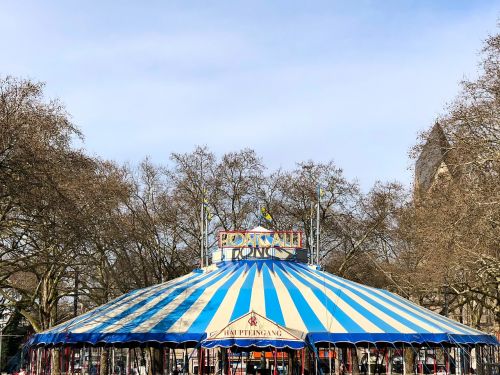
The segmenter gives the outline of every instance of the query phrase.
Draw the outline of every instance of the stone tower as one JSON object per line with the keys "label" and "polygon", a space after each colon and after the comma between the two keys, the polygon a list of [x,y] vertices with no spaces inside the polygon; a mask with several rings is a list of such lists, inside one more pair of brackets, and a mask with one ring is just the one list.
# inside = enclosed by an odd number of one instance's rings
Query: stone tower
{"label": "stone tower", "polygon": [[429,134],[415,165],[415,196],[418,197],[428,192],[439,178],[444,178],[451,179],[453,176],[453,172],[450,166],[450,145],[442,128],[437,121]]}

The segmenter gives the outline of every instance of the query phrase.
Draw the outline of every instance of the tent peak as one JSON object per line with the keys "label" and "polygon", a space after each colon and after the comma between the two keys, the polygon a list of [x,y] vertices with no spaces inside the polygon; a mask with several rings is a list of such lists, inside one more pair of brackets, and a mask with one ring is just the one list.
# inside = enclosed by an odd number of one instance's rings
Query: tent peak
{"label": "tent peak", "polygon": [[257,232],[261,233],[264,232],[270,232],[272,231],[264,227],[260,226],[256,226],[255,228],[249,230],[248,232]]}

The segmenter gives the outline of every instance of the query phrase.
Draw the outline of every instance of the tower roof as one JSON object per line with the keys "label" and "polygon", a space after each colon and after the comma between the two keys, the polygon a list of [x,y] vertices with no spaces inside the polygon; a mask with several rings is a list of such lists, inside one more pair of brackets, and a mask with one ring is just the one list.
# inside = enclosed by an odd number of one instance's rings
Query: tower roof
{"label": "tower roof", "polygon": [[448,156],[450,145],[440,124],[437,121],[429,134],[415,165],[415,187],[418,191],[425,192],[429,190],[432,185],[436,175],[442,164],[447,164]]}

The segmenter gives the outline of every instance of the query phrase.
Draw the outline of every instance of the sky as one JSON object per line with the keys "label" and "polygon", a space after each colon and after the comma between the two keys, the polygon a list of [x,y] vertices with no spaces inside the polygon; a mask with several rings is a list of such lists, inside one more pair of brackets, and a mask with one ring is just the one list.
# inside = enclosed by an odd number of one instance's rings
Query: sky
{"label": "sky", "polygon": [[498,32],[500,1],[435,0],[393,1],[188,1],[0,1],[0,75],[10,75],[46,82],[46,96],[60,99],[85,137],[84,147],[91,154],[122,163],[136,164],[148,155],[155,163],[168,163],[170,152],[191,152],[196,145],[206,145],[217,154],[253,147],[269,168],[293,168],[296,162],[311,160],[321,162],[333,160],[350,179],[357,179],[363,189],[368,189],[377,181],[399,181],[408,185],[412,182],[412,163],[407,154],[420,132],[429,128],[459,91],[459,81],[476,76],[481,48],[488,35]]}

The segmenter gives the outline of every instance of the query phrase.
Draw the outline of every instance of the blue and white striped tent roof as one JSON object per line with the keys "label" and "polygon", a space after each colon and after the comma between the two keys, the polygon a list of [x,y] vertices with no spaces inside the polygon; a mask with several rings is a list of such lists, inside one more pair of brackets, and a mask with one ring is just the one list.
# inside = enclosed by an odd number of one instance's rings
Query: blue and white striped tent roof
{"label": "blue and white striped tent roof", "polygon": [[[315,267],[300,263],[267,259],[222,262],[159,285],[133,291],[89,312],[34,336],[30,345],[102,344],[157,343],[172,345],[184,344],[193,346],[201,342],[204,347],[225,346],[269,346],[299,348],[312,343],[385,343],[498,344],[494,337],[432,312],[390,292],[361,285],[319,270]],[[255,331],[257,318],[264,323],[262,331]],[[252,336],[252,332],[259,332],[262,337]],[[244,331],[246,335],[239,335],[236,329]]]}

